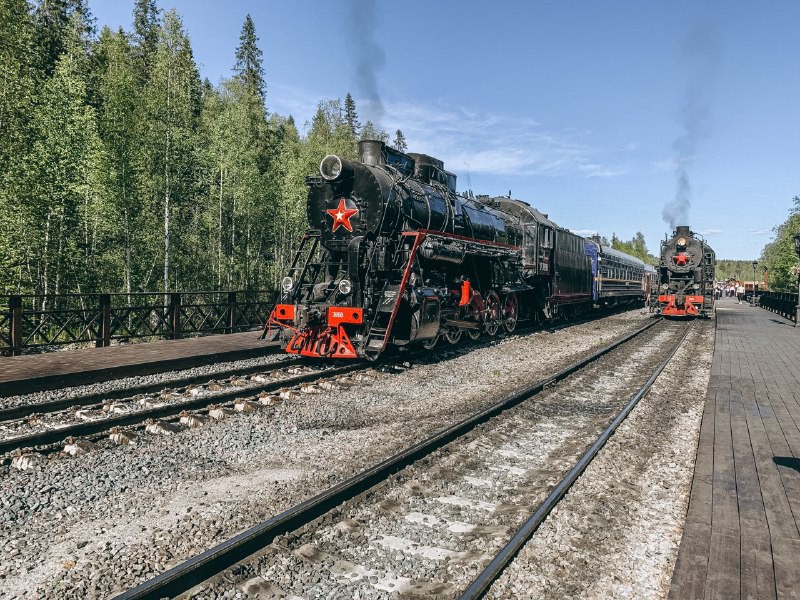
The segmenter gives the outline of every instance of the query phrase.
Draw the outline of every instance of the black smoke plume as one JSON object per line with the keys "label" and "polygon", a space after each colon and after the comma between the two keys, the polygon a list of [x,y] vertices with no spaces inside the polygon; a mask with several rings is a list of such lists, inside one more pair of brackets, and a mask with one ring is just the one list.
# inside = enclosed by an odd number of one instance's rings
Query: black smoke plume
{"label": "black smoke plume", "polygon": [[706,23],[694,27],[689,33],[684,41],[682,52],[682,61],[688,72],[688,78],[685,96],[679,115],[682,131],[674,142],[676,190],[675,198],[664,206],[661,217],[674,229],[678,225],[688,225],[691,202],[691,186],[689,172],[695,161],[698,141],[710,135],[710,111],[709,90],[719,62],[720,52],[716,32],[710,24]]}
{"label": "black smoke plume", "polygon": [[351,0],[350,18],[347,20],[349,32],[348,38],[354,59],[357,95],[366,100],[366,106],[362,106],[362,115],[379,129],[384,113],[384,106],[378,88],[378,72],[384,67],[386,60],[385,52],[376,40],[377,21],[376,12],[376,0]]}

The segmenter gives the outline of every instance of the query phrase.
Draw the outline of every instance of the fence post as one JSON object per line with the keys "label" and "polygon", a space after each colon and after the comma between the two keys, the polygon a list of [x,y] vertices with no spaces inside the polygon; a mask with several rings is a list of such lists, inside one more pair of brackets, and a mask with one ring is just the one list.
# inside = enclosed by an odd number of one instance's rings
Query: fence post
{"label": "fence post", "polygon": [[172,293],[170,296],[170,309],[171,337],[173,339],[179,339],[181,336],[181,293]]}
{"label": "fence post", "polygon": [[12,356],[22,354],[23,337],[22,300],[21,295],[11,295],[9,298],[10,320],[10,337],[11,347],[10,351]]}
{"label": "fence post", "polygon": [[100,294],[99,298],[100,302],[101,318],[99,337],[96,341],[96,347],[106,347],[110,346],[111,332],[111,298],[110,294]]}
{"label": "fence post", "polygon": [[237,293],[234,291],[228,293],[228,326],[226,329],[226,333],[233,333],[236,331],[237,315]]}

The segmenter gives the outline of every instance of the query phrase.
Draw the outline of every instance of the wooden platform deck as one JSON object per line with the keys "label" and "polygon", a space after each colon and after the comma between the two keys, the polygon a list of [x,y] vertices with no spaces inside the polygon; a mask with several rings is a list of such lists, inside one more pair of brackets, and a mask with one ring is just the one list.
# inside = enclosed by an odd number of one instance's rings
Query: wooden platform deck
{"label": "wooden platform deck", "polygon": [[59,351],[41,354],[12,357],[0,357],[0,396],[10,395],[96,382],[110,378],[147,374],[167,370],[188,368],[215,362],[238,360],[262,355],[277,350],[277,344],[259,339],[260,331],[226,334],[177,340],[168,340],[109,347]]}
{"label": "wooden platform deck", "polygon": [[759,308],[724,299],[718,303],[714,359],[702,424],[686,524],[669,594],[671,600],[698,599],[784,599],[800,597],[800,330],[789,321]]}

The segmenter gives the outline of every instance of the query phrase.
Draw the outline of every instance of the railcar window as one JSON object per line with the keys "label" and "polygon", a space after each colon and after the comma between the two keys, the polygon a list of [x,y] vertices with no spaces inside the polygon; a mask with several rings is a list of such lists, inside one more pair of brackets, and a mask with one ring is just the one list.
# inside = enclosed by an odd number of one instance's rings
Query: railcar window
{"label": "railcar window", "polygon": [[553,233],[551,229],[541,226],[540,233],[541,243],[542,247],[547,248],[552,248],[553,242]]}

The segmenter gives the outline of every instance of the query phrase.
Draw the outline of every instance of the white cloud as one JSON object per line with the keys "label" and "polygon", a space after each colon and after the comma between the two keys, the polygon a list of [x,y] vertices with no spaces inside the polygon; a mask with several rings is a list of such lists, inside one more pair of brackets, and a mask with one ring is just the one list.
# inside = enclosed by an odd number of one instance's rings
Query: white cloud
{"label": "white cloud", "polygon": [[755,235],[765,235],[770,234],[772,233],[772,229],[760,229],[756,230],[751,230],[748,234]]}
{"label": "white cloud", "polygon": [[424,105],[405,103],[387,103],[385,129],[393,131],[399,128],[404,132],[410,149],[418,149],[442,159],[449,170],[498,175],[559,175],[575,172],[587,177],[607,177],[620,174],[619,170],[602,166],[597,159],[598,152],[583,142],[584,134],[547,132],[540,123],[528,115],[508,117],[456,106]]}
{"label": "white cloud", "polygon": [[650,161],[650,165],[653,173],[658,173],[671,172],[675,171],[677,165],[676,161],[672,158],[662,160],[658,161]]}
{"label": "white cloud", "polygon": [[709,236],[718,234],[723,233],[723,230],[717,229],[707,229],[699,231],[700,234],[704,236]]}
{"label": "white cloud", "polygon": [[[507,176],[551,176],[574,175],[590,178],[610,178],[626,174],[627,170],[617,165],[604,164],[604,157],[619,153],[620,149],[602,149],[591,146],[592,132],[570,129],[559,131],[546,131],[540,122],[528,115],[503,115],[479,111],[470,107],[439,104],[419,104],[411,102],[394,102],[385,100],[385,112],[381,127],[393,137],[397,128],[403,131],[410,150],[423,152],[443,160],[449,171]],[[293,114],[301,132],[305,122],[313,116],[322,95],[274,82],[268,90],[267,103],[270,111],[285,115]],[[357,107],[364,103],[359,98],[355,98]]]}

